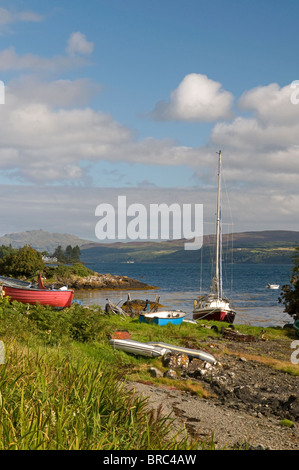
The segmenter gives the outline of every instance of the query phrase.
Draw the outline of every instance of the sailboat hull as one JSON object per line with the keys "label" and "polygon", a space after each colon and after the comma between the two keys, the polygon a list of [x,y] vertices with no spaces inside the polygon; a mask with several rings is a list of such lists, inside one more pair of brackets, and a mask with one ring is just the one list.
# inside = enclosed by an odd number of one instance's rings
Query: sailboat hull
{"label": "sailboat hull", "polygon": [[208,321],[217,321],[224,322],[232,324],[234,322],[235,318],[235,313],[233,310],[215,309],[201,309],[201,310],[193,312],[193,319],[195,320],[204,319]]}
{"label": "sailboat hull", "polygon": [[200,297],[195,303],[193,311],[193,319],[196,320],[201,319],[219,321],[230,323],[233,323],[236,315],[235,311],[231,308],[229,300],[225,298],[219,298],[214,295]]}

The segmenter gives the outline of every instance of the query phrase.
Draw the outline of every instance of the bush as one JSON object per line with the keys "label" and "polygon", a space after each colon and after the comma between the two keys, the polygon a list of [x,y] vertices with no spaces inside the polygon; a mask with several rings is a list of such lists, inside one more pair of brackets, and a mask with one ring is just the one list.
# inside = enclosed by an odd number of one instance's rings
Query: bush
{"label": "bush", "polygon": [[292,272],[292,276],[290,281],[290,285],[286,285],[282,286],[282,291],[280,296],[278,300],[280,304],[283,303],[285,307],[285,311],[295,320],[299,319],[299,247],[296,247],[295,251],[294,260],[294,266]]}
{"label": "bush", "polygon": [[14,250],[3,258],[0,262],[0,270],[2,274],[7,276],[22,277],[30,277],[34,276],[40,272],[44,270],[44,263],[42,260],[42,255],[30,246],[27,245],[17,250]]}
{"label": "bush", "polygon": [[69,309],[59,310],[47,306],[23,304],[15,301],[10,303],[7,298],[0,299],[0,336],[18,337],[19,340],[23,339],[26,340],[28,336],[33,333],[36,339],[42,340],[44,344],[55,345],[72,340],[83,343],[89,343],[95,340],[102,328],[100,320],[102,311],[99,307],[97,310],[85,308],[77,304],[72,305]]}
{"label": "bush", "polygon": [[82,277],[86,277],[94,274],[94,272],[86,267],[81,263],[76,263],[71,266],[61,265],[53,267],[54,266],[47,266],[44,271],[45,275],[48,280],[60,281],[65,283],[69,279],[74,276]]}

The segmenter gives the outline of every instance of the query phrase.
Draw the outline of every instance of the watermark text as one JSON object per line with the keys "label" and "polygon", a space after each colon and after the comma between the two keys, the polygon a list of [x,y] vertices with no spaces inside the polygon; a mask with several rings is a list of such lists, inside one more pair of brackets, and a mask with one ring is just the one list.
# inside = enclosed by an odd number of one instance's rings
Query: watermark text
{"label": "watermark text", "polygon": [[291,348],[293,349],[297,348],[291,355],[291,363],[294,364],[299,364],[299,340],[296,340],[291,343]]}
{"label": "watermark text", "polygon": [[181,239],[183,238],[187,240],[194,239],[194,241],[184,242],[184,250],[197,250],[202,247],[203,233],[203,204],[181,204],[175,203],[168,205],[166,203],[156,204],[148,204],[149,208],[142,204],[138,203],[127,205],[127,201],[126,196],[118,196],[117,208],[108,203],[99,204],[96,208],[95,215],[100,218],[96,224],[95,231],[96,237],[100,240],[158,240]]}
{"label": "watermark text", "polygon": [[299,80],[294,80],[291,84],[291,88],[294,89],[294,90],[291,95],[291,97],[290,99],[292,104],[297,105],[299,102]]}

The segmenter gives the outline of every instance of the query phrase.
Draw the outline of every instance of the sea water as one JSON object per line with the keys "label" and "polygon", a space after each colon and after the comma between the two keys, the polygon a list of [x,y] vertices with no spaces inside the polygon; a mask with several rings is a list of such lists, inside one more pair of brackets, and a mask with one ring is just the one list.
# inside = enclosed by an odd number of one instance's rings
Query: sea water
{"label": "sea water", "polygon": [[[209,292],[214,272],[214,266],[206,264],[200,265],[196,263],[173,263],[169,264],[149,263],[92,263],[87,266],[98,273],[125,276],[133,278],[155,287],[155,289],[130,291],[131,299],[155,300],[156,295],[160,297],[160,303],[168,309],[180,309],[187,313],[186,318],[191,319],[194,301],[198,296]],[[293,265],[237,264],[228,264],[223,269],[223,294],[231,300],[231,304],[237,313],[235,323],[240,324],[249,324],[257,326],[282,326],[292,320],[290,316],[284,312],[283,304],[279,304],[278,300],[281,290],[272,290],[266,287],[268,283],[283,285],[289,283]],[[113,303],[121,305],[127,299],[128,291],[114,290],[76,291],[75,299],[81,300],[86,306],[95,304],[105,307],[107,297]]]}

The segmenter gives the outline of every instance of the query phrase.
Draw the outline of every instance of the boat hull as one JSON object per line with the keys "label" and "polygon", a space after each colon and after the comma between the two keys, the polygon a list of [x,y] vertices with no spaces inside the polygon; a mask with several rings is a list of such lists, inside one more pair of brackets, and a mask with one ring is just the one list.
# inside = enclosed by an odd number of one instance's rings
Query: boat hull
{"label": "boat hull", "polygon": [[280,287],[280,285],[276,284],[268,284],[266,287],[273,290],[278,290]]}
{"label": "boat hull", "polygon": [[139,355],[147,357],[157,357],[162,356],[171,351],[164,347],[157,346],[152,344],[139,342],[134,340],[127,339],[123,339],[117,338],[119,339],[110,339],[109,344],[115,349],[119,350],[136,355]]}
{"label": "boat hull", "polygon": [[224,322],[232,324],[234,322],[236,313],[232,310],[228,310],[218,309],[213,308],[215,309],[203,309],[198,311],[194,311],[193,314],[193,319],[195,320],[204,319],[210,321],[217,321]]}
{"label": "boat hull", "polygon": [[184,312],[170,311],[165,311],[167,312],[144,313],[143,315],[143,313],[139,315],[139,320],[140,322],[149,323],[153,323],[162,326],[169,324],[177,325],[181,324],[186,314]]}
{"label": "boat hull", "polygon": [[214,364],[217,362],[214,356],[204,351],[178,346],[173,345],[162,342],[151,342],[148,344],[154,345],[158,347],[165,348],[169,350],[173,353],[180,354],[185,354],[189,357],[198,359]]}
{"label": "boat hull", "polygon": [[4,296],[8,296],[11,300],[15,300],[22,303],[48,305],[54,307],[58,307],[63,308],[70,307],[72,304],[74,292],[73,290],[51,290],[45,289],[17,288],[3,285],[2,288]]}
{"label": "boat hull", "polygon": [[233,323],[235,318],[236,313],[231,307],[229,300],[225,298],[220,298],[214,295],[210,295],[199,298],[199,300],[194,303],[193,315],[193,319],[196,320],[202,319],[209,320],[224,322],[229,323]]}

